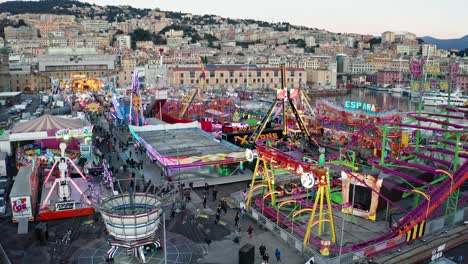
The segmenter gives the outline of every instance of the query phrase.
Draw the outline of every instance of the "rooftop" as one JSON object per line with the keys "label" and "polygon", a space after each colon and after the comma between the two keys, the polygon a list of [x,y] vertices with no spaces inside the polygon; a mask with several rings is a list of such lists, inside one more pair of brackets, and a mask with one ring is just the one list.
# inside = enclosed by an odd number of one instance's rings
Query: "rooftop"
{"label": "rooftop", "polygon": [[0,92],[0,98],[7,97],[15,97],[22,93],[23,92]]}
{"label": "rooftop", "polygon": [[192,128],[188,129],[179,129],[163,130],[138,132],[138,135],[157,152],[162,156],[182,157],[187,156],[201,156],[226,152],[240,151],[243,152],[243,149],[225,141],[221,142],[212,135],[197,128]]}

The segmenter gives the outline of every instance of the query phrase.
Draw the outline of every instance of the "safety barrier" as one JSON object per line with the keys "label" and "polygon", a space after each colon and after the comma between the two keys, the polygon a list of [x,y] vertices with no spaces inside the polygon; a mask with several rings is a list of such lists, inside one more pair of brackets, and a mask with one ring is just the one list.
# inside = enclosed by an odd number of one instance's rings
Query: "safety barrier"
{"label": "safety barrier", "polygon": [[0,242],[0,263],[5,264],[11,264],[11,262],[8,257],[1,244]]}
{"label": "safety barrier", "polygon": [[[278,225],[266,217],[260,212],[253,208],[249,208],[250,216],[260,224],[277,236],[287,244],[293,247],[309,259],[313,258],[315,264],[349,264],[356,263],[366,258],[379,252],[387,251],[395,248],[408,242],[409,240],[407,240],[408,235],[404,235],[392,238],[362,249],[356,252],[352,252],[343,254],[334,258],[321,256],[321,254],[310,247],[304,249],[302,240],[296,237],[288,231],[279,227]],[[468,208],[464,208],[457,211],[453,217],[454,221],[450,221],[448,217],[442,217],[423,222],[415,226],[412,230],[416,227],[416,238],[419,238],[439,232],[443,229],[445,229],[461,223],[468,218]],[[413,240],[413,235],[411,235],[410,239]],[[236,196],[240,198],[238,193]]]}

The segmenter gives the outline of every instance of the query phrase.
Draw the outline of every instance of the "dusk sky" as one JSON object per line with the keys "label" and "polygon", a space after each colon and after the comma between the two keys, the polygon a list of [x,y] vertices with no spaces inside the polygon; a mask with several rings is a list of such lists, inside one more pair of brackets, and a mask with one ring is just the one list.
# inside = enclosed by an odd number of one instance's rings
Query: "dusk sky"
{"label": "dusk sky", "polygon": [[392,0],[388,1],[376,0],[294,0],[287,1],[275,0],[190,0],[86,0],[99,5],[129,5],[142,8],[159,8],[163,10],[178,11],[196,14],[213,14],[233,18],[249,18],[274,22],[285,22],[328,30],[334,32],[343,32],[379,35],[386,30],[395,31],[407,31],[412,32],[419,36],[431,36],[441,38],[460,38],[468,33],[468,16],[466,12],[468,8],[468,0]]}

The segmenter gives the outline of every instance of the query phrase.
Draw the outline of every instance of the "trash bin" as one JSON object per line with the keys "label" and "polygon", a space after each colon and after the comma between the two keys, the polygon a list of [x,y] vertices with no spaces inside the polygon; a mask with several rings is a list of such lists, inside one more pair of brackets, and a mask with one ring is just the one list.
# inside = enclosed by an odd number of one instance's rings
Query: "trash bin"
{"label": "trash bin", "polygon": [[239,264],[254,264],[255,262],[255,248],[253,245],[246,243],[243,247],[239,249]]}

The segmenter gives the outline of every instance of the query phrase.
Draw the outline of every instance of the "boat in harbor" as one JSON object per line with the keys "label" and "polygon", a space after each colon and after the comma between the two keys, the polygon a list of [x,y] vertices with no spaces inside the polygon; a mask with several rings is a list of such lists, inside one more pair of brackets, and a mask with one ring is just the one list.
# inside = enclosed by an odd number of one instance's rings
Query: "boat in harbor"
{"label": "boat in harbor", "polygon": [[[449,100],[449,95],[446,93],[427,93],[423,95],[422,100],[424,105],[427,106],[447,105]],[[450,105],[458,106],[462,106],[466,104],[468,101],[468,97],[464,96],[461,96],[457,93],[455,93],[450,95]]]}
{"label": "boat in harbor", "polygon": [[389,90],[390,89],[381,85],[372,84],[368,86],[367,85],[367,89],[373,90],[376,91],[383,91],[388,92]]}

